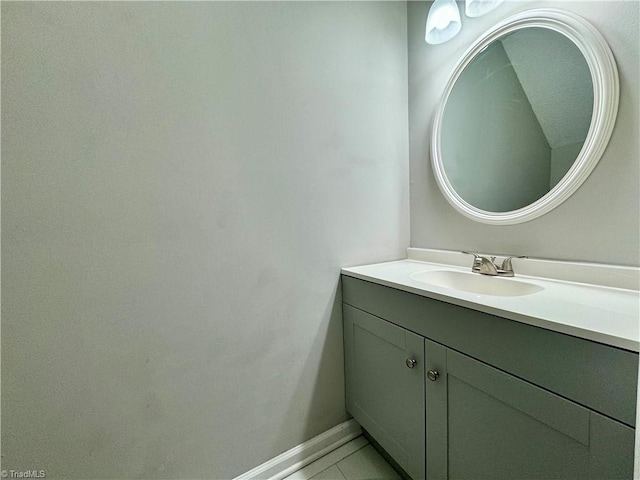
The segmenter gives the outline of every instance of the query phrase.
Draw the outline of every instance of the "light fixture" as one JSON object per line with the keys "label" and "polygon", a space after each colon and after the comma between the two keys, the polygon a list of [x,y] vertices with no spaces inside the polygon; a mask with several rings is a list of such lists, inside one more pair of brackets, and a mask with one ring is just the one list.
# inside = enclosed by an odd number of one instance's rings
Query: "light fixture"
{"label": "light fixture", "polygon": [[448,41],[457,35],[461,29],[461,22],[459,10],[454,0],[435,0],[432,5],[429,11],[426,23],[425,41],[430,44],[440,44]]}
{"label": "light fixture", "polygon": [[465,0],[465,12],[468,17],[478,17],[490,12],[499,6],[504,0]]}

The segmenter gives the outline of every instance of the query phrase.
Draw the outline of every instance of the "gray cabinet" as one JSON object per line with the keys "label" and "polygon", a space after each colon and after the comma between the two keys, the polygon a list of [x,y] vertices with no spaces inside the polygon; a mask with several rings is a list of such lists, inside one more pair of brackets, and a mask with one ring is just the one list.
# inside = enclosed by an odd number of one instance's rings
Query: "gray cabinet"
{"label": "gray cabinet", "polygon": [[[554,478],[599,479],[632,478],[638,354],[538,328],[353,278],[343,276],[347,410],[413,479],[503,478],[550,479]],[[417,360],[413,368],[407,368],[407,358]]]}
{"label": "gray cabinet", "polygon": [[424,347],[423,338],[404,329],[354,308],[344,305],[345,368],[347,409],[354,417],[402,468],[415,480],[423,479],[425,466]]}
{"label": "gray cabinet", "polygon": [[427,424],[427,478],[432,479],[570,479],[598,479],[631,478],[634,435],[633,429],[568,400],[432,341],[425,340],[426,369],[439,372],[437,379],[426,386]]}

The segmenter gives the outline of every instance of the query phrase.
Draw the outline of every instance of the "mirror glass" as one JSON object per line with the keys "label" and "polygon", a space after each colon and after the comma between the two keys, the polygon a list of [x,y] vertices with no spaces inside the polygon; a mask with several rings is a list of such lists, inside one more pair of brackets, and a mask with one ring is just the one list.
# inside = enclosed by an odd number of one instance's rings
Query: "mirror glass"
{"label": "mirror glass", "polygon": [[489,212],[506,212],[520,209],[535,202],[550,192],[567,173],[579,156],[589,132],[594,108],[594,88],[588,63],[576,44],[563,34],[546,27],[528,26],[503,35],[485,46],[467,65],[455,81],[443,110],[440,134],[440,151],[443,170],[454,192],[472,207]]}

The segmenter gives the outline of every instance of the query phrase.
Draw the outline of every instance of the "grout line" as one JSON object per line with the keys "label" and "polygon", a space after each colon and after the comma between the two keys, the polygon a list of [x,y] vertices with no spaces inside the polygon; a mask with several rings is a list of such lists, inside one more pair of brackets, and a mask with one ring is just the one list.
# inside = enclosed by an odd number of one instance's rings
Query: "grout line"
{"label": "grout line", "polygon": [[349,455],[345,457],[339,461],[335,464],[338,469],[342,475],[346,480],[351,480],[347,477],[346,473],[342,471],[342,470],[338,464],[339,463],[354,455],[365,447],[371,444],[367,441],[367,443],[363,445]]}
{"label": "grout line", "polygon": [[337,464],[337,462],[335,465],[338,470],[340,474],[343,478],[344,480],[348,480],[345,474],[344,473]]}
{"label": "grout line", "polygon": [[[335,465],[338,469],[343,477],[347,480],[348,480],[345,474],[341,469],[337,463]],[[344,457],[347,458],[349,457]]]}
{"label": "grout line", "polygon": [[[285,477],[284,480],[309,480],[314,476],[329,468],[345,458],[348,457],[370,443],[364,436],[360,435],[359,436],[318,458],[317,459]],[[345,455],[341,452],[348,451],[356,446],[356,448]]]}

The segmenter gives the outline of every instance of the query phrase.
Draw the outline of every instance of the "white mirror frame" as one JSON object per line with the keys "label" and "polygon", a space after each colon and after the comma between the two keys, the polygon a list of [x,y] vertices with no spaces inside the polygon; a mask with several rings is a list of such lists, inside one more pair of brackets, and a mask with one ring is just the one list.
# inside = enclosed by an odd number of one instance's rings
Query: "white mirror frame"
{"label": "white mirror frame", "polygon": [[[519,13],[502,21],[482,35],[464,54],[453,70],[435,114],[432,130],[431,146],[432,164],[437,183],[445,197],[454,208],[467,217],[486,224],[507,225],[526,222],[545,214],[562,203],[576,191],[594,169],[608,144],[614,125],[618,109],[619,95],[619,82],[617,66],[613,54],[604,38],[590,23],[575,14],[557,9],[536,9]],[[562,34],[574,42],[585,58],[591,72],[593,87],[593,111],[589,130],[581,151],[566,175],[548,193],[528,206],[516,210],[504,212],[490,212],[476,208],[461,198],[453,188],[444,171],[440,140],[443,117],[447,101],[457,80],[467,65],[493,41],[509,33],[528,27],[539,27],[551,29]]]}

